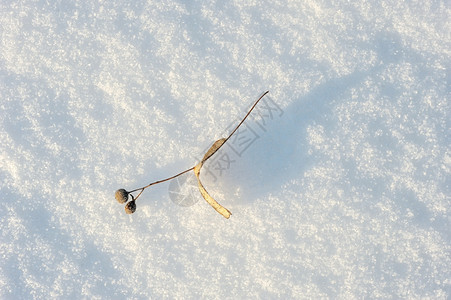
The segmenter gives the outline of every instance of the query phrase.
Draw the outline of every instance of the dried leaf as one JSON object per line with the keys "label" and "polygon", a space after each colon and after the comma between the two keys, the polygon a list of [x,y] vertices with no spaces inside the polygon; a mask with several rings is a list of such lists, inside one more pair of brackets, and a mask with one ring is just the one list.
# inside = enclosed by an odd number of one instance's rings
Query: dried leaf
{"label": "dried leaf", "polygon": [[210,147],[210,148],[204,156],[202,160],[202,164],[203,163],[208,159],[223,145],[226,140],[227,139],[223,138],[218,140]]}
{"label": "dried leaf", "polygon": [[216,141],[210,148],[204,156],[201,162],[198,163],[194,168],[194,172],[196,177],[198,181],[198,186],[201,193],[204,199],[219,213],[228,219],[232,213],[230,211],[221,205],[214,199],[210,196],[202,184],[200,180],[200,171],[202,167],[204,162],[210,157],[223,145],[226,140],[227,139],[223,138]]}

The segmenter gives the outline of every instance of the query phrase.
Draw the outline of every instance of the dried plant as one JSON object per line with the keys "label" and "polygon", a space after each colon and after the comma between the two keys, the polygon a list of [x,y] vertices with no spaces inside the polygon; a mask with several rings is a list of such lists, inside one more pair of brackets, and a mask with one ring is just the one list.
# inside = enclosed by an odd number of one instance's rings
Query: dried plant
{"label": "dried plant", "polygon": [[[120,189],[115,192],[115,197],[118,202],[122,204],[126,203],[125,210],[127,214],[133,214],[136,210],[136,200],[140,197],[144,190],[151,186],[173,179],[183,174],[193,170],[198,182],[198,186],[201,194],[206,201],[219,213],[227,219],[231,216],[231,212],[220,204],[210,196],[202,184],[200,178],[200,171],[204,163],[222,147],[227,142],[243,123],[258,103],[270,91],[266,91],[260,96],[240,122],[229,135],[227,138],[222,138],[214,142],[202,159],[197,165],[175,175],[168,178],[153,182],[143,187],[135,189],[131,191],[127,191],[124,189]],[[135,193],[139,191],[138,195],[136,197],[131,193]],[[132,201],[128,202],[130,196]]]}

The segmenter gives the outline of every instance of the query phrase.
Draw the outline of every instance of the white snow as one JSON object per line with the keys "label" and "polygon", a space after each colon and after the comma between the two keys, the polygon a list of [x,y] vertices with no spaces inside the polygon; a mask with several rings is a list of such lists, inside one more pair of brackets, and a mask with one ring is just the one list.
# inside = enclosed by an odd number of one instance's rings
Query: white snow
{"label": "white snow", "polygon": [[[405,1],[347,1],[321,0],[252,2],[190,1],[4,1],[0,5],[0,299],[168,299],[381,298],[423,298],[446,299],[451,297],[451,251],[450,54],[450,5],[441,0]],[[242,128],[243,139],[230,140],[205,168],[202,181],[210,194],[234,214],[227,220],[213,210],[194,188],[180,188],[180,196],[196,197],[193,205],[175,204],[173,188],[187,178],[192,184],[192,173],[147,189],[137,202],[137,212],[128,216],[114,198],[116,188],[131,190],[194,166],[211,144],[228,133],[263,91],[270,91]]]}

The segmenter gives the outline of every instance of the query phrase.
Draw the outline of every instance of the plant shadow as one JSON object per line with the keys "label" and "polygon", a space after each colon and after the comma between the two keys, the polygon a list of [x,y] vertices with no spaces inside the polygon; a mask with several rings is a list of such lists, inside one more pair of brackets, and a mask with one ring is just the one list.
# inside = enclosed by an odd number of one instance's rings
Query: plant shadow
{"label": "plant shadow", "polygon": [[[260,131],[262,119],[249,119],[243,124],[254,129],[258,136],[254,143],[238,156],[231,145],[224,145],[224,150],[220,153],[216,154],[219,158],[213,159],[211,163],[206,163],[207,169],[213,170],[218,167],[221,158],[228,157],[229,161],[229,168],[221,173],[216,172],[216,176],[209,176],[205,174],[203,180],[207,188],[212,187],[210,192],[219,194],[218,201],[222,198],[227,199],[228,202],[251,203],[269,193],[283,189],[283,185],[292,179],[297,178],[316,162],[308,154],[308,146],[306,136],[306,130],[309,125],[320,121],[327,129],[334,101],[338,99],[348,89],[359,84],[369,72],[356,72],[350,75],[328,81],[318,86],[307,95],[294,101],[271,119],[266,121],[264,129]],[[271,98],[271,101],[278,102]],[[233,142],[233,138],[229,142]]]}

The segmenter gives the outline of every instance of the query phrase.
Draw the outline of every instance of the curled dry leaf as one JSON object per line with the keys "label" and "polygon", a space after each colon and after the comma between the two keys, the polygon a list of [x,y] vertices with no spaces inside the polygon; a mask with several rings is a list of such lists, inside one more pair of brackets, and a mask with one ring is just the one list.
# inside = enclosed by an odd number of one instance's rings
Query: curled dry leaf
{"label": "curled dry leaf", "polygon": [[203,157],[202,162],[203,163],[208,159],[225,143],[226,139],[227,138],[222,138],[218,140],[210,147],[210,148]]}
{"label": "curled dry leaf", "polygon": [[198,186],[201,193],[204,199],[219,213],[227,219],[231,216],[231,212],[227,209],[218,203],[215,199],[210,196],[202,184],[200,180],[200,171],[202,167],[204,162],[209,158],[224,144],[227,139],[223,138],[216,141],[210,148],[204,156],[201,162],[198,163],[194,168],[194,172],[198,182]]}

